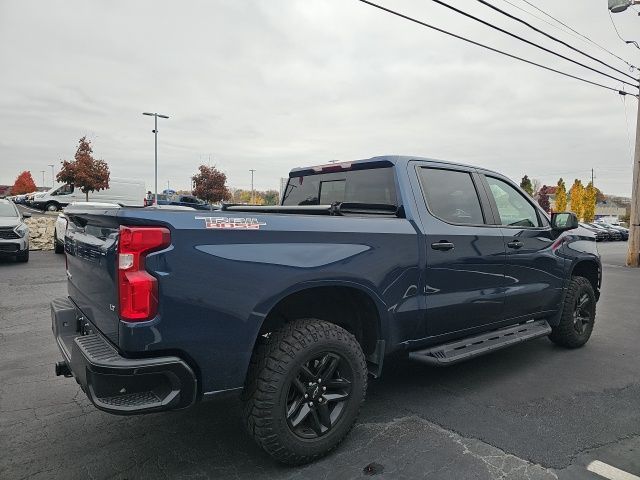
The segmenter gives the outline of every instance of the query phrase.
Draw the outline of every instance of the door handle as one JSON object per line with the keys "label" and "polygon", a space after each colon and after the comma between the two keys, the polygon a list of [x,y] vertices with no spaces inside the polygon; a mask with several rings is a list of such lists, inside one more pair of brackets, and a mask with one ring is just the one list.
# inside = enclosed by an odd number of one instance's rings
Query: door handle
{"label": "door handle", "polygon": [[453,249],[455,245],[452,243],[447,241],[441,240],[443,241],[436,242],[431,244],[431,248],[435,250],[443,251],[447,251]]}
{"label": "door handle", "polygon": [[521,248],[524,244],[520,241],[518,240],[514,240],[507,243],[508,248],[517,249]]}

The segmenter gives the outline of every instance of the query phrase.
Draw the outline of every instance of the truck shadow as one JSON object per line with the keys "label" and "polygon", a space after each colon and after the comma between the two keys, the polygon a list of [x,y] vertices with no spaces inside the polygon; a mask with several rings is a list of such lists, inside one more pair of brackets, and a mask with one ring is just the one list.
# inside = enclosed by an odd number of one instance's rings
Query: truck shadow
{"label": "truck shadow", "polygon": [[[257,446],[244,429],[240,401],[235,399],[204,403],[184,411],[139,417],[131,417],[125,420],[126,440],[123,448],[136,458],[147,460],[133,464],[116,478],[152,478],[156,476],[210,478],[267,478],[290,477],[293,468],[277,464]],[[367,398],[357,424],[361,426],[389,422],[397,418],[417,416],[436,423],[464,403],[467,410],[495,399],[497,390],[519,389],[518,379],[530,374],[532,368],[539,368],[540,359],[551,353],[555,355],[562,351],[543,338],[517,348],[497,352],[482,358],[445,368],[432,367],[401,358],[394,358],[386,364],[383,378],[371,381]],[[333,455],[339,455],[344,445],[319,463],[330,466]],[[352,439],[345,443],[357,443],[354,448],[363,442],[362,438]]]}

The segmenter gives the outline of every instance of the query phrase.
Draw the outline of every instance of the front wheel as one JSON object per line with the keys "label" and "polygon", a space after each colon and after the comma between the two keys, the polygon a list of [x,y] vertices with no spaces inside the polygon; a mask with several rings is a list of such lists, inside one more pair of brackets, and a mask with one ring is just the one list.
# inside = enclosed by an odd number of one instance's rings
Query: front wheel
{"label": "front wheel", "polygon": [[322,320],[304,319],[287,324],[279,330],[259,339],[259,343],[254,353],[245,389],[245,419],[249,432],[264,450],[280,462],[296,465],[310,462],[328,453],[340,443],[353,426],[365,396],[367,384],[367,369],[364,355],[355,337],[339,326]]}
{"label": "front wheel", "polygon": [[45,209],[47,211],[54,212],[59,210],[59,206],[58,204],[54,202],[51,202],[46,204]]}
{"label": "front wheel", "polygon": [[17,261],[20,262],[25,263],[29,261],[29,251],[27,248],[27,250],[20,252],[16,257]]}
{"label": "front wheel", "polygon": [[596,300],[592,284],[584,277],[576,276],[572,278],[568,287],[563,306],[563,310],[559,324],[552,328],[552,333],[548,336],[552,342],[558,345],[569,348],[577,348],[586,344],[590,337],[594,326],[596,310]]}

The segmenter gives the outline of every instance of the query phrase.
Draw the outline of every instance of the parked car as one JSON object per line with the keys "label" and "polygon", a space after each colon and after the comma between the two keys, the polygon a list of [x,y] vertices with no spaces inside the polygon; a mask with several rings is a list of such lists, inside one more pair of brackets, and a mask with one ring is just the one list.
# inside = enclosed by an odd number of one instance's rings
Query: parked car
{"label": "parked car", "polygon": [[589,223],[591,226],[605,230],[608,234],[608,239],[612,241],[618,241],[622,240],[622,236],[621,232],[613,228],[610,228],[602,224],[596,223]]}
{"label": "parked car", "polygon": [[611,224],[601,221],[596,221],[595,223],[604,227],[610,230],[613,230],[619,232],[621,236],[621,240],[626,241],[628,240],[629,234],[629,230],[626,228],[619,225],[615,225]]}
{"label": "parked car", "polygon": [[[201,401],[241,395],[247,429],[262,448],[279,461],[293,465],[313,461],[337,446],[353,426],[367,389],[368,376],[380,377],[385,357],[403,352],[416,361],[443,367],[544,335],[561,347],[580,348],[591,338],[601,283],[601,264],[593,234],[579,226],[574,213],[555,213],[551,218],[516,184],[504,176],[486,169],[414,157],[380,157],[292,170],[281,206],[225,206],[214,212],[120,208],[90,209],[78,204],[65,210],[70,223],[65,234],[69,295],[51,303],[54,336],[62,354],[55,373],[75,378],[96,408],[115,414],[141,414],[188,407]],[[553,350],[539,350],[539,355],[553,355]]]}
{"label": "parked car", "polygon": [[[57,215],[53,236],[54,253],[59,254],[64,253],[64,242],[65,234],[68,223],[68,219],[63,208],[63,211]],[[97,209],[118,207],[119,205],[110,203],[96,202],[73,202],[68,207],[80,205],[92,209]]]}
{"label": "parked car", "polygon": [[587,223],[580,223],[580,226],[591,232],[595,235],[595,239],[597,242],[609,240],[609,234],[606,230],[599,228],[593,226]]}
{"label": "parked car", "polygon": [[185,206],[197,209],[198,210],[210,210],[212,209],[211,205],[204,201],[194,196],[190,195],[175,195],[170,197],[169,198],[169,204],[174,205]]}
{"label": "parked car", "polygon": [[[160,205],[169,205],[170,203],[170,199],[169,195],[165,194],[158,194],[157,197],[157,204]],[[144,205],[145,207],[154,205],[154,194],[148,191],[144,201]]]}
{"label": "parked car", "polygon": [[67,226],[68,221],[64,213],[59,213],[55,225],[53,239],[54,253],[59,254],[64,253],[64,236]]}
{"label": "parked car", "polygon": [[23,219],[28,218],[32,215],[28,213],[21,213],[12,201],[4,199],[0,199],[0,256],[5,257],[10,256],[21,262],[28,262],[29,258],[29,229]]}
{"label": "parked car", "polygon": [[[127,179],[110,178],[109,183],[109,188],[104,190],[93,192],[89,196],[91,202],[111,203],[120,205],[131,206],[143,206],[145,197],[145,187],[144,182]],[[58,211],[73,202],[86,202],[86,196],[79,188],[77,189],[72,185],[67,184],[54,187],[46,192],[41,192],[35,195],[31,204],[35,208],[50,211]]]}

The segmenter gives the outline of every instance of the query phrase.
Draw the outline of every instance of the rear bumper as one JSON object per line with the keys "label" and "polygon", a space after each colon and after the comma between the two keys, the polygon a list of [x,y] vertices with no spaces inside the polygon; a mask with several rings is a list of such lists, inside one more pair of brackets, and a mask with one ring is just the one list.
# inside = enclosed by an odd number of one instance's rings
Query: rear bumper
{"label": "rear bumper", "polygon": [[73,376],[91,401],[97,408],[111,413],[124,415],[147,413],[190,407],[195,401],[197,393],[197,383],[195,374],[188,364],[178,357],[170,356],[136,359],[126,358],[120,355],[116,348],[83,318],[81,313],[68,298],[59,298],[51,302],[52,327],[54,335],[63,357],[63,362],[56,365],[56,373],[60,375]]}

